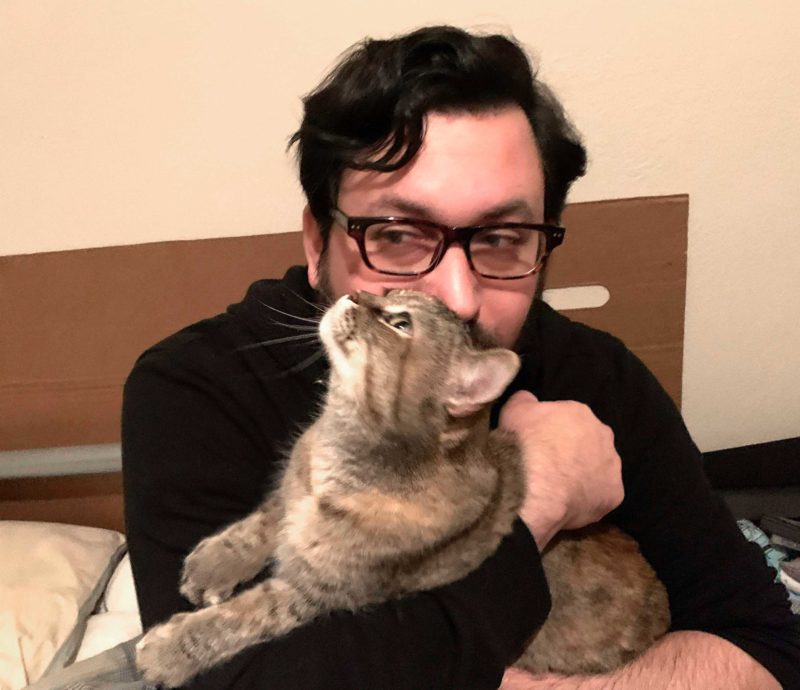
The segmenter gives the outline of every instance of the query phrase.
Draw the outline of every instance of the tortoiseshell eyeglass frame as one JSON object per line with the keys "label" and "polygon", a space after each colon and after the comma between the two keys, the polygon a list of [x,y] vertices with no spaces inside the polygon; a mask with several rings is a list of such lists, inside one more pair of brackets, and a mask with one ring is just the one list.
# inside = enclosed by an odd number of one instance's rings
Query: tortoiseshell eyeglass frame
{"label": "tortoiseshell eyeglass frame", "polygon": [[[357,243],[363,263],[372,270],[385,275],[406,276],[420,276],[432,272],[440,262],[449,246],[454,243],[461,244],[471,269],[483,277],[501,280],[521,279],[540,270],[547,256],[562,243],[566,232],[564,227],[546,223],[502,222],[471,226],[449,226],[429,221],[397,216],[349,216],[339,209],[335,207],[331,212],[331,219],[340,225]],[[370,261],[365,244],[365,237],[368,228],[374,224],[406,223],[415,227],[439,232],[442,237],[428,267],[421,271],[394,271],[377,268]],[[487,274],[476,269],[473,263],[470,250],[470,241],[476,233],[494,229],[520,229],[541,232],[545,237],[545,248],[535,265],[523,273],[517,275],[503,276]]]}

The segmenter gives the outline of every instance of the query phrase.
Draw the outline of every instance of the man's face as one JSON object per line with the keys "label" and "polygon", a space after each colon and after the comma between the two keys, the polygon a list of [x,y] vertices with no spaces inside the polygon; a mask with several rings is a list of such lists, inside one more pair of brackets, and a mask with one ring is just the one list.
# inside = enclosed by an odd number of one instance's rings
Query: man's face
{"label": "man's face", "polygon": [[[475,225],[494,221],[543,222],[544,176],[532,129],[520,107],[510,107],[480,114],[456,113],[429,113],[426,120],[426,135],[419,153],[408,165],[392,173],[346,170],[341,179],[338,207],[348,216],[404,216],[455,226]],[[501,346],[512,347],[518,337],[536,290],[538,274],[511,281],[485,278],[471,271],[462,246],[452,244],[434,270],[424,276],[402,277],[379,274],[363,264],[356,241],[338,223],[332,226],[322,272],[325,285],[320,285],[319,261],[323,246],[318,225],[306,207],[304,214],[304,242],[311,286],[325,290],[332,299],[359,290],[380,294],[395,288],[416,289],[439,298],[465,322],[475,323]]]}

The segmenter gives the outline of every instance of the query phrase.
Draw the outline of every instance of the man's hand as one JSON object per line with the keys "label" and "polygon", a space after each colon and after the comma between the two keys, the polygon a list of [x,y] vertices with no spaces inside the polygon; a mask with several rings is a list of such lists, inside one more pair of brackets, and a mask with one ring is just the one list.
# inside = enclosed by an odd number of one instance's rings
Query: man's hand
{"label": "man's hand", "polygon": [[541,551],[557,532],[563,529],[576,529],[596,522],[620,504],[624,496],[621,474],[621,462],[614,446],[614,437],[610,428],[598,420],[587,405],[573,401],[541,402],[530,392],[518,391],[507,402],[500,412],[499,427],[517,434],[527,471],[527,493],[520,515],[533,534]]}

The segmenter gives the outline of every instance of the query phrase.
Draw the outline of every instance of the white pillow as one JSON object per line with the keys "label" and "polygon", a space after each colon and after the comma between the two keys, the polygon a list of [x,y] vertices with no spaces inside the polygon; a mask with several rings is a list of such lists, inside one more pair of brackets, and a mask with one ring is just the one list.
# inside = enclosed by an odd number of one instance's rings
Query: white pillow
{"label": "white pillow", "polygon": [[0,521],[0,670],[0,686],[5,690],[18,690],[72,661],[82,638],[87,619],[95,607],[113,570],[124,552],[124,536],[115,531],[89,527],[35,522]]}
{"label": "white pillow", "polygon": [[142,627],[138,613],[126,612],[101,612],[89,617],[83,639],[75,659],[76,663],[100,653],[117,645],[132,639],[142,633]]}
{"label": "white pillow", "polygon": [[112,574],[107,586],[101,602],[101,611],[124,613],[134,613],[138,616],[139,611],[131,568],[130,556],[126,553]]}
{"label": "white pillow", "polygon": [[142,633],[129,556],[127,553],[119,563],[110,578],[96,614],[89,617],[85,633],[76,657],[75,662],[88,658],[130,639]]}

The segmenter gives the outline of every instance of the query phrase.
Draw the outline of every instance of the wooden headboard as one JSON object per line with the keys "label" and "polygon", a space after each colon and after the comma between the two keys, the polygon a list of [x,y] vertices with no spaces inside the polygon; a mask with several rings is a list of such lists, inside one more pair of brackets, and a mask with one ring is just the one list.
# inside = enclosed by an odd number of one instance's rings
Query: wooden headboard
{"label": "wooden headboard", "polygon": [[[227,305],[241,299],[248,285],[257,278],[281,276],[288,266],[304,262],[299,232],[257,236],[172,242],[0,257],[0,311],[4,332],[0,344],[0,451],[119,442],[121,387],[136,357],[148,346],[185,325],[224,310]],[[547,274],[547,288],[599,285],[607,288],[611,298],[600,308],[569,311],[570,317],[617,335],[644,360],[679,405],[681,393],[685,294],[688,197],[683,195],[570,204],[565,212],[566,240],[553,256]],[[50,477],[28,477],[0,480],[0,519],[35,519],[93,524],[123,529],[119,473]],[[9,454],[0,453],[0,477],[4,476],[2,464]]]}

